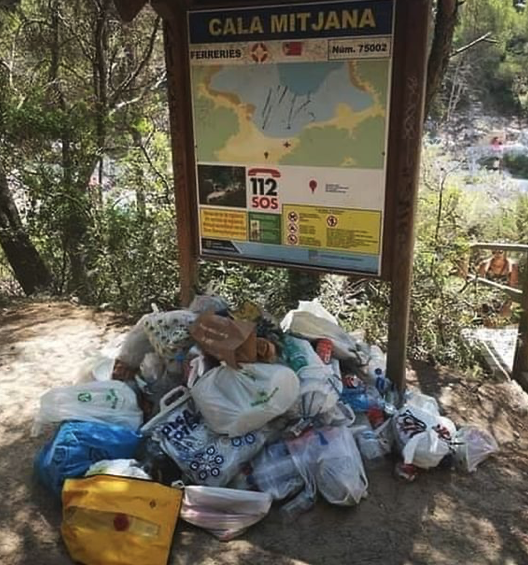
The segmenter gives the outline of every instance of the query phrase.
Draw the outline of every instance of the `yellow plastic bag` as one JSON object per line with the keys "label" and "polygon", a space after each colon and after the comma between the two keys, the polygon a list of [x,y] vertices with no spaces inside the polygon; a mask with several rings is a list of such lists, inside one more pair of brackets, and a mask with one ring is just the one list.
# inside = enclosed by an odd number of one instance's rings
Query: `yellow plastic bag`
{"label": "yellow plastic bag", "polygon": [[105,475],[99,475],[81,479],[68,479],[65,483],[62,494],[63,512],[62,535],[72,559],[87,565],[166,565],[182,499],[182,492],[150,481]]}

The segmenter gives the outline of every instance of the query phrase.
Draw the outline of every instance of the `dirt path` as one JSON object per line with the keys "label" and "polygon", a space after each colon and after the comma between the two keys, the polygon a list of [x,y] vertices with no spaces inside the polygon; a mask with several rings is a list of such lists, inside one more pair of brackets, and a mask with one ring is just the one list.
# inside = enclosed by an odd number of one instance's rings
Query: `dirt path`
{"label": "dirt path", "polygon": [[[237,540],[223,544],[198,529],[179,523],[173,546],[171,565],[224,565],[237,563],[259,565],[341,565],[345,563],[396,565],[422,564],[426,565],[524,565],[528,563],[528,408],[526,396],[512,383],[468,383],[448,372],[417,366],[414,384],[437,397],[448,415],[457,423],[468,422],[479,423],[492,431],[503,449],[498,457],[486,463],[472,476],[440,470],[422,474],[415,483],[407,484],[392,477],[390,465],[369,474],[370,483],[369,497],[355,509],[336,508],[322,503],[293,523],[284,522],[277,511]],[[26,305],[4,311],[0,316],[0,484],[3,488],[0,503],[0,564],[5,565],[71,565],[60,539],[60,509],[34,480],[32,474],[33,457],[43,439],[30,439],[30,427],[40,394],[50,387],[74,382],[79,365],[94,352],[124,332],[120,320],[110,314],[98,313],[66,303]]]}

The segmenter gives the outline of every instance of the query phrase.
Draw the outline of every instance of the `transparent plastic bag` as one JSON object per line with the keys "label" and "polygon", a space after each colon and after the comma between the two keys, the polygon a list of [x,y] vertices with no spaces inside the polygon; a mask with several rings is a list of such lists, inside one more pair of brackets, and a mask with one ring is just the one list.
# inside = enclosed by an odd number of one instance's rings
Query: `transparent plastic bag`
{"label": "transparent plastic bag", "polygon": [[233,488],[255,490],[268,493],[276,500],[281,500],[291,497],[304,488],[304,480],[298,471],[285,443],[281,441],[266,446],[251,462],[244,466],[242,471],[229,486]]}
{"label": "transparent plastic bag", "polygon": [[455,452],[455,461],[458,467],[468,472],[472,472],[476,471],[478,465],[490,456],[498,452],[499,447],[496,441],[489,432],[476,426],[463,426],[457,432],[455,438],[456,445]]}
{"label": "transparent plastic bag", "polygon": [[41,432],[43,425],[50,423],[57,423],[67,420],[77,420],[115,424],[137,430],[143,421],[143,414],[138,405],[136,395],[132,389],[121,381],[110,381],[92,382],[69,386],[53,388],[44,394],[40,400],[40,408],[35,420],[32,430],[32,435],[36,436]]}
{"label": "transparent plastic bag", "polygon": [[357,504],[367,495],[368,483],[359,451],[350,428],[345,427],[314,429],[307,432],[300,437],[286,442],[289,451],[299,472],[305,481],[307,494],[314,497],[317,490],[331,504],[348,506]]}
{"label": "transparent plastic bag", "polygon": [[272,502],[271,495],[259,492],[244,491],[227,488],[220,488],[197,486],[189,486],[185,488],[181,514],[183,520],[208,531],[222,541],[228,541],[241,534],[248,528],[264,518],[269,512]]}

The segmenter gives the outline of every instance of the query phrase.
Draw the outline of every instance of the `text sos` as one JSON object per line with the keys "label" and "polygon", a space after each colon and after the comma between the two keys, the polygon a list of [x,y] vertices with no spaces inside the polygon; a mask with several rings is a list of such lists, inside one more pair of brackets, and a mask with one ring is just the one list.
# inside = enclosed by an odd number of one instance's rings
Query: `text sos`
{"label": "text sos", "polygon": [[251,207],[264,210],[279,210],[279,204],[278,183],[275,176],[262,177],[250,176],[249,180],[251,191]]}

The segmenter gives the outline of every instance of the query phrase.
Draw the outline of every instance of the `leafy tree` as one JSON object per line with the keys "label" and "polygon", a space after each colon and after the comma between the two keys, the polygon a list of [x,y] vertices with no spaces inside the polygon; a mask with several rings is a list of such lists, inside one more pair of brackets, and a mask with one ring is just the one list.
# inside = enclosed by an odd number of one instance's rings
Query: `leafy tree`
{"label": "leafy tree", "polygon": [[84,0],[79,2],[24,0],[16,11],[9,16],[9,33],[4,33],[0,43],[0,56],[7,73],[6,81],[9,103],[3,139],[3,150],[12,157],[7,166],[29,202],[28,213],[31,231],[39,237],[50,262],[59,272],[59,291],[66,287],[86,299],[91,295],[89,275],[94,257],[88,238],[97,222],[97,216],[102,206],[105,163],[126,152],[131,144],[129,122],[135,107],[148,105],[162,96],[160,88],[164,79],[164,70],[161,59],[160,21],[147,10],[132,24],[124,26],[116,15],[111,0]]}

